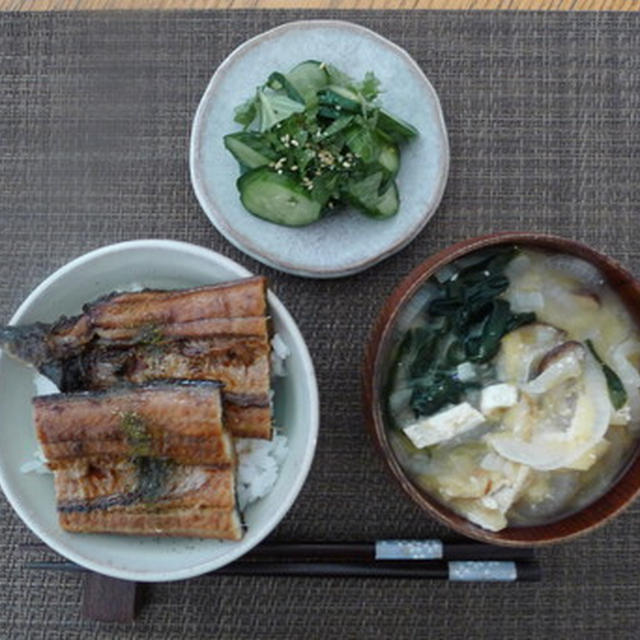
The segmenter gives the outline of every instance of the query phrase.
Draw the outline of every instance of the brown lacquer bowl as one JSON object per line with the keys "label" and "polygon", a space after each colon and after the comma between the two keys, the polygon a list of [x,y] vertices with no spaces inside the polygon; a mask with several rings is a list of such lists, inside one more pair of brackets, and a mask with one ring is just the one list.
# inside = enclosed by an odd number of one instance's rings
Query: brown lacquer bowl
{"label": "brown lacquer bowl", "polygon": [[424,283],[443,266],[475,250],[501,244],[514,244],[571,254],[588,261],[598,267],[611,286],[619,295],[634,319],[640,324],[640,282],[615,261],[584,245],[569,239],[532,233],[503,233],[464,241],[445,249],[416,267],[396,288],[385,303],[373,327],[366,350],[363,369],[363,400],[367,426],[379,451],[392,475],[406,494],[428,514],[463,535],[490,543],[509,546],[525,546],[549,544],[569,539],[597,528],[623,510],[640,492],[640,447],[637,442],[631,461],[605,494],[576,513],[543,525],[529,526],[511,526],[497,532],[485,530],[457,514],[415,484],[396,459],[387,436],[386,398],[384,394],[391,364],[392,331],[402,309]]}

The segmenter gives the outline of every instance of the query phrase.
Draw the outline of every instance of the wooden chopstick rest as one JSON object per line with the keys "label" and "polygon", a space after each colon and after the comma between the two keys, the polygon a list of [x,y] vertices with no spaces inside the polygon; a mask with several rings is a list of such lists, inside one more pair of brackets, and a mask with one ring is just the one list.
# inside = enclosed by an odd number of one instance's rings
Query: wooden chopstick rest
{"label": "wooden chopstick rest", "polygon": [[137,583],[118,579],[102,575],[88,570],[84,575],[82,613],[84,618],[99,621],[129,623],[135,619]]}

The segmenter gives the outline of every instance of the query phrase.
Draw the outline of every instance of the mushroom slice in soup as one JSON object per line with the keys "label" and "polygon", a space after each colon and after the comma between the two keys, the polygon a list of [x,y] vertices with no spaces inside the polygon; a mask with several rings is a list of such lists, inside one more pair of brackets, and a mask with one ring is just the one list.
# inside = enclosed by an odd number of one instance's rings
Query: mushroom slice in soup
{"label": "mushroom slice in soup", "polygon": [[542,323],[533,323],[519,328],[509,333],[502,338],[500,349],[496,361],[496,366],[499,379],[503,381],[521,383],[527,382],[543,357],[554,347],[566,341],[566,333],[554,326]]}
{"label": "mushroom slice in soup", "polygon": [[544,356],[539,365],[539,375],[522,386],[522,391],[530,395],[537,396],[559,386],[566,381],[580,376],[584,367],[585,348],[581,343],[574,341],[568,341],[554,348]]}

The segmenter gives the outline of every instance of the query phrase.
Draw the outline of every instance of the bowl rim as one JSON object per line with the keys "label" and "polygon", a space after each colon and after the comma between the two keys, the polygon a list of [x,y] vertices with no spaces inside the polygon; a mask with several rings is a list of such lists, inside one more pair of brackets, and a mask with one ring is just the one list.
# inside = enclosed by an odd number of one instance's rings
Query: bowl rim
{"label": "bowl rim", "polygon": [[[243,555],[263,540],[279,524],[297,498],[308,476],[317,446],[319,423],[319,393],[313,362],[303,337],[294,319],[274,293],[268,288],[267,295],[272,313],[285,325],[292,338],[292,346],[299,355],[304,373],[302,377],[309,396],[306,446],[296,461],[297,470],[294,482],[289,485],[285,498],[261,525],[259,533],[252,539],[246,538],[228,545],[228,549],[210,561],[191,565],[187,568],[168,571],[152,568],[148,571],[137,571],[122,569],[102,564],[84,556],[57,539],[54,531],[50,534],[13,491],[12,482],[5,472],[4,465],[0,465],[0,487],[14,510],[29,529],[51,548],[68,559],[90,570],[119,579],[147,582],[161,582],[178,580],[197,576],[222,567]],[[52,284],[91,261],[107,256],[143,249],[170,251],[194,256],[212,265],[225,268],[234,274],[232,279],[252,276],[251,272],[236,262],[212,250],[186,242],[162,239],[138,239],[111,244],[95,249],[73,259],[57,269],[36,286],[15,311],[9,323],[14,326],[47,291]],[[0,353],[0,360],[7,355]]]}
{"label": "bowl rim", "polygon": [[[245,254],[277,270],[302,277],[326,279],[350,276],[372,267],[401,250],[414,240],[435,214],[442,200],[448,179],[450,164],[450,146],[447,128],[439,96],[434,87],[420,66],[404,48],[373,30],[359,24],[339,19],[305,19],[286,22],[256,35],[238,45],[220,64],[210,78],[198,105],[191,124],[189,151],[189,169],[191,185],[201,208],[211,223],[228,241]],[[278,250],[269,251],[255,244],[251,238],[235,229],[220,213],[220,205],[210,194],[206,186],[206,181],[202,174],[200,157],[202,144],[202,132],[207,115],[207,108],[212,96],[218,89],[218,85],[238,58],[264,41],[278,37],[290,31],[314,28],[335,28],[365,34],[377,43],[399,56],[426,87],[429,93],[438,127],[442,135],[442,159],[433,193],[423,215],[404,236],[384,251],[368,258],[356,260],[338,267],[313,268],[294,262],[289,263],[279,258]]]}
{"label": "bowl rim", "polygon": [[441,523],[461,534],[487,543],[505,546],[542,546],[566,541],[585,534],[602,526],[629,506],[640,493],[640,439],[636,442],[635,450],[627,464],[606,492],[577,512],[542,525],[508,527],[498,532],[492,532],[472,523],[417,487],[401,467],[388,442],[382,408],[381,389],[386,357],[391,341],[391,334],[399,313],[405,304],[437,269],[469,253],[482,248],[504,244],[519,244],[546,249],[566,252],[596,264],[610,284],[618,289],[618,294],[636,322],[640,327],[640,306],[632,307],[629,297],[634,296],[640,300],[640,281],[615,260],[581,242],[558,235],[530,232],[507,231],[475,237],[455,243],[434,254],[418,265],[397,284],[382,306],[371,329],[364,353],[361,385],[366,427],[377,451],[382,456],[387,470],[406,495],[424,511]]}

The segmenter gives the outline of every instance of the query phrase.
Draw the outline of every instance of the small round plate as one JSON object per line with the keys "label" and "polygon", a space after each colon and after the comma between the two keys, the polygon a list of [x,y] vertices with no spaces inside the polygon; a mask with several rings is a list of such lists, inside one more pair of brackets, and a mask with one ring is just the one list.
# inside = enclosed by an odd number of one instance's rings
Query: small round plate
{"label": "small round plate", "polygon": [[[99,573],[126,580],[154,582],[184,579],[217,569],[245,554],[273,530],[294,502],[307,476],[316,446],[319,416],[317,386],[312,362],[305,343],[292,317],[273,293],[269,291],[268,300],[274,328],[291,351],[286,363],[287,375],[274,382],[274,421],[288,437],[288,453],[272,491],[246,508],[243,517],[248,530],[239,542],[203,539],[70,533],[59,528],[53,481],[50,474],[22,473],[21,465],[32,460],[38,445],[32,418],[31,396],[54,392],[51,382],[44,390],[41,382],[48,382],[33,369],[0,353],[0,411],[4,419],[0,435],[0,487],[16,512],[30,529],[50,547],[73,562]],[[251,276],[244,267],[210,250],[185,243],[167,240],[135,240],[100,248],[72,261],[52,274],[29,295],[11,319],[11,325],[54,321],[62,314],[80,313],[83,304],[115,290],[150,288],[188,288]]]}
{"label": "small round plate", "polygon": [[[190,166],[192,184],[200,204],[215,227],[234,245],[252,257],[279,270],[301,276],[323,278],[346,276],[364,270],[400,250],[416,237],[434,213],[443,195],[449,168],[449,147],[445,123],[437,94],[415,61],[401,48],[368,29],[347,22],[319,20],[288,23],[253,38],[241,45],[218,67],[207,88],[196,112],[191,135]],[[236,185],[239,172],[237,162],[224,147],[223,136],[240,128],[234,121],[234,108],[252,95],[256,86],[262,85],[273,70],[287,71],[305,59],[323,60],[359,79],[368,71],[374,71],[384,91],[381,102],[387,108],[419,129],[418,138],[403,146],[398,181],[401,203],[398,215],[386,220],[373,220],[349,208],[303,228],[291,228],[270,223],[254,216],[242,207]]]}

